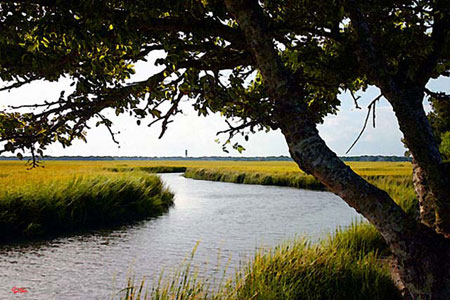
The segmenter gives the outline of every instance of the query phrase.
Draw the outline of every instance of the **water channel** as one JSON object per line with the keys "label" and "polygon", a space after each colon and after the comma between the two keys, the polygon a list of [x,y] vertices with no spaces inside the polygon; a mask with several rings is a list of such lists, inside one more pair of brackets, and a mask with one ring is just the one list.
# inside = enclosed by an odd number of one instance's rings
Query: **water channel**
{"label": "water channel", "polygon": [[[162,270],[168,273],[180,265],[199,241],[199,245],[193,263],[198,265],[203,276],[213,276],[221,272],[221,267],[229,261],[229,273],[242,261],[248,260],[257,248],[274,246],[288,239],[305,236],[315,240],[335,230],[336,226],[345,226],[360,216],[332,193],[280,187],[212,182],[187,179],[178,174],[161,174],[162,178],[175,194],[175,206],[162,216],[136,224],[115,229],[59,238],[47,241],[16,245],[0,246],[0,299],[113,299],[116,292],[126,285],[127,276],[131,269],[139,280],[145,275],[149,282],[156,281]],[[28,293],[14,295],[11,290],[15,286],[28,288]]]}

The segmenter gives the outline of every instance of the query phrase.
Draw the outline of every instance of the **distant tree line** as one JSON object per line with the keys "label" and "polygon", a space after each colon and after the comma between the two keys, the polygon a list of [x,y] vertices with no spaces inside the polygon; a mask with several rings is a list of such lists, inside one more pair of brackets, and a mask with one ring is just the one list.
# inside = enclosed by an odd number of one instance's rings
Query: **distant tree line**
{"label": "distant tree line", "polygon": [[[130,160],[174,160],[185,161],[189,160],[202,161],[293,161],[291,157],[285,156],[250,157],[214,156],[191,157],[175,156],[154,157],[138,156],[49,156],[44,159],[50,161],[97,161]],[[374,156],[365,155],[361,156],[355,156],[341,157],[342,160],[347,161],[390,161],[394,162],[401,161],[411,161],[411,158],[402,156],[384,156],[378,155]],[[0,160],[18,160],[17,156],[0,156]],[[31,159],[31,157],[24,157],[24,159]]]}

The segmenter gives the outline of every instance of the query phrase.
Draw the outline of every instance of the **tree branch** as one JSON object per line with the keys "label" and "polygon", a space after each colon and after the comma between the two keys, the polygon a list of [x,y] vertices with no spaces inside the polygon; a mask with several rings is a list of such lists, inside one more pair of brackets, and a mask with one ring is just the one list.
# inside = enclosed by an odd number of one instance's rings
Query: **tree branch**
{"label": "tree branch", "polygon": [[371,102],[368,106],[368,110],[362,129],[359,134],[355,140],[346,152],[347,155],[356,144],[359,140],[365,130],[366,127],[368,122],[371,111],[372,109],[373,111],[373,126],[375,129],[375,109],[376,101],[378,101],[382,96],[382,94],[381,94],[374,99]]}
{"label": "tree branch", "polygon": [[185,16],[182,18],[157,18],[148,20],[145,24],[140,24],[136,26],[137,30],[144,33],[159,32],[165,32],[169,31],[176,32],[185,32],[190,33],[194,32],[198,34],[205,34],[209,36],[219,36],[227,40],[240,49],[245,49],[244,37],[240,31],[236,29],[221,23],[220,22],[210,18],[205,18],[201,20]]}
{"label": "tree branch", "polygon": [[38,78],[35,77],[31,77],[23,81],[18,81],[10,85],[0,88],[0,92],[10,90],[14,88],[17,88],[29,83],[30,83]]}

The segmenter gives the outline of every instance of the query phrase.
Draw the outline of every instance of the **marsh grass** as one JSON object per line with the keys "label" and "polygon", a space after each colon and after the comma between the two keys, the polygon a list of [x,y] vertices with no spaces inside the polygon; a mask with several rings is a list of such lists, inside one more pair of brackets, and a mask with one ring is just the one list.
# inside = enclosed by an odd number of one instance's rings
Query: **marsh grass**
{"label": "marsh grass", "polygon": [[115,172],[124,172],[139,171],[151,173],[180,173],[185,172],[187,168],[182,166],[151,166],[147,167],[123,167],[105,168],[106,171]]}
{"label": "marsh grass", "polygon": [[257,253],[254,258],[237,278],[236,299],[305,299],[401,299],[400,295],[391,278],[389,268],[381,258],[389,254],[386,245],[372,225],[362,221],[354,221],[350,226],[344,229],[338,229],[332,234],[315,244],[311,244],[306,240],[302,239],[285,243],[266,253]]}
{"label": "marsh grass", "polygon": [[43,236],[125,223],[139,220],[164,213],[173,203],[173,196],[164,186],[159,178],[142,172],[133,172],[126,175],[107,176],[103,174],[50,180],[36,184],[31,183],[0,192],[0,240],[8,240]]}
{"label": "marsh grass", "polygon": [[389,248],[382,237],[375,228],[376,227],[361,219],[353,221],[350,225],[343,229],[341,228],[337,228],[334,234],[331,235],[321,243],[335,249],[346,249],[354,253],[365,255],[372,252],[375,252],[384,257],[390,255]]}
{"label": "marsh grass", "polygon": [[300,173],[269,173],[236,171],[224,169],[206,169],[188,168],[184,174],[186,178],[205,180],[227,182],[235,183],[268,185],[283,186],[316,190],[325,190],[325,187],[312,176]]}
{"label": "marsh grass", "polygon": [[311,245],[305,242],[291,242],[283,245],[268,253],[256,255],[254,261],[250,263],[242,278],[242,283],[238,287],[236,294],[236,299],[364,299],[400,299],[399,294],[389,275],[389,269],[380,261],[377,252],[369,252],[364,255],[346,248],[335,248],[325,245]]}
{"label": "marsh grass", "polygon": [[199,267],[193,265],[193,260],[199,244],[198,241],[191,253],[186,257],[181,265],[169,276],[165,276],[164,271],[160,273],[157,282],[150,287],[146,286],[146,277],[137,282],[134,275],[129,276],[127,282],[127,286],[116,294],[120,299],[127,300],[142,300],[146,299],[159,300],[164,300],[175,299],[179,300],[186,299],[222,299],[223,291],[226,286],[222,280],[216,284],[216,282],[199,276],[200,272]]}

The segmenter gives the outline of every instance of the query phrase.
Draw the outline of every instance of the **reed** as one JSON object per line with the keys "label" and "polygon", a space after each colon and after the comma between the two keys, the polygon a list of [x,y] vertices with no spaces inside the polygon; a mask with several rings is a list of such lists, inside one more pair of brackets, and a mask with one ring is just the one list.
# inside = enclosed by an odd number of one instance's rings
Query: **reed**
{"label": "reed", "polygon": [[4,240],[38,237],[126,223],[158,215],[166,211],[173,203],[173,196],[164,186],[159,178],[142,172],[133,172],[128,174],[111,176],[102,175],[76,176],[69,179],[54,179],[43,182],[26,184],[12,189],[3,190],[0,194],[0,240]]}
{"label": "reed", "polygon": [[184,174],[185,178],[215,181],[250,184],[272,185],[283,186],[316,190],[325,190],[325,187],[312,176],[300,173],[272,173],[250,172],[246,172],[223,169],[206,169],[188,168]]}
{"label": "reed", "polygon": [[297,242],[283,244],[268,253],[258,253],[241,276],[236,281],[243,281],[237,286],[236,299],[353,299],[401,299],[400,295],[389,275],[389,267],[382,262],[376,252],[369,252],[363,255],[351,248],[335,248],[328,245],[311,245],[306,242]]}

